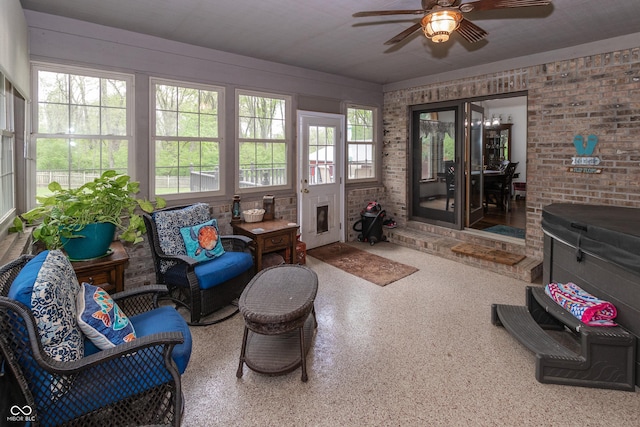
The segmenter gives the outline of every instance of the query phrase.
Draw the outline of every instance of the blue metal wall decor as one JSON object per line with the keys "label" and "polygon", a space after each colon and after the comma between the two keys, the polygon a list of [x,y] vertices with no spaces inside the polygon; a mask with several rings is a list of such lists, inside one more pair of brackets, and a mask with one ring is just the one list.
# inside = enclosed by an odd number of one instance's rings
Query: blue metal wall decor
{"label": "blue metal wall decor", "polygon": [[582,173],[601,173],[603,169],[596,167],[601,164],[601,159],[593,154],[598,141],[597,135],[589,134],[585,145],[583,135],[576,135],[573,140],[573,144],[576,150],[577,156],[572,158],[572,167],[567,168],[569,172]]}

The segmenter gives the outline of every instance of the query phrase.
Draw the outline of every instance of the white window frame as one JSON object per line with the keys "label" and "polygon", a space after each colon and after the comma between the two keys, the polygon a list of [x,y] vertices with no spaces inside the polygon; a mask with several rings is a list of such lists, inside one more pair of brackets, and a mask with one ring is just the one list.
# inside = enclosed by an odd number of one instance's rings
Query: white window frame
{"label": "white window frame", "polygon": [[[150,77],[149,81],[150,111],[149,117],[150,133],[149,156],[149,190],[151,195],[159,196],[167,200],[195,200],[207,197],[219,196],[225,194],[226,156],[225,141],[224,137],[225,133],[225,88],[221,86],[202,84],[191,82],[154,77]],[[156,165],[155,157],[156,151],[156,139],[166,139],[166,137],[158,137],[156,134],[156,99],[155,88],[157,84],[174,86],[193,89],[210,91],[218,93],[218,137],[214,138],[176,137],[176,139],[183,140],[195,140],[199,141],[204,140],[217,142],[219,145],[219,190],[207,191],[188,192],[165,194],[156,194],[156,177],[155,173]]]}
{"label": "white window frame", "polygon": [[[0,213],[0,235],[3,235],[8,228],[15,214],[16,208],[16,193],[17,189],[16,185],[15,154],[15,130],[14,100],[11,83],[7,86],[8,82],[4,74],[0,71],[0,189],[8,184],[12,187],[11,198],[6,207]],[[6,159],[2,154],[6,152],[8,155]],[[2,198],[7,197],[3,190]]]}
{"label": "white window frame", "polygon": [[[377,154],[379,147],[378,122],[379,108],[365,105],[350,103],[346,105],[345,116],[345,136],[345,153],[344,157],[345,171],[345,175],[346,181],[350,183],[371,182],[376,182],[379,178],[379,166],[377,158]],[[350,178],[349,167],[349,146],[352,144],[367,145],[371,145],[371,159],[373,176],[361,178]],[[349,138],[350,134],[349,129],[349,119],[348,110],[351,109],[355,109],[368,110],[372,112],[372,141],[351,141]]]}
{"label": "white window frame", "polygon": [[[131,74],[74,66],[40,62],[32,62],[32,112],[33,133],[29,142],[30,152],[37,153],[36,143],[39,138],[61,138],[92,139],[118,139],[127,141],[127,172],[134,180],[138,179],[134,165],[136,164],[134,143],[135,127],[135,76]],[[126,126],[125,135],[119,135],[112,138],[108,135],[97,135],[45,133],[39,133],[39,71],[68,74],[72,74],[90,77],[122,80],[126,82]],[[33,180],[30,184],[33,190],[33,194],[36,194],[36,185],[35,176],[37,169],[37,159],[34,154],[35,161],[34,165]],[[29,201],[30,205],[36,201]]]}
{"label": "white window frame", "polygon": [[[291,158],[293,128],[292,107],[292,97],[281,93],[277,93],[257,91],[241,89],[236,89],[235,100],[235,160],[237,168],[237,172],[234,177],[235,185],[235,193],[240,194],[261,193],[289,189],[292,187],[292,174],[295,168],[295,163]],[[239,169],[240,171],[240,144],[244,142],[253,142],[257,141],[270,142],[274,140],[267,140],[247,139],[241,138],[239,130],[240,123],[239,108],[239,99],[241,95],[250,96],[280,99],[285,101],[285,119],[284,129],[285,135],[283,140],[276,140],[285,144],[286,183],[282,185],[275,185],[248,187],[244,187],[240,188]]]}

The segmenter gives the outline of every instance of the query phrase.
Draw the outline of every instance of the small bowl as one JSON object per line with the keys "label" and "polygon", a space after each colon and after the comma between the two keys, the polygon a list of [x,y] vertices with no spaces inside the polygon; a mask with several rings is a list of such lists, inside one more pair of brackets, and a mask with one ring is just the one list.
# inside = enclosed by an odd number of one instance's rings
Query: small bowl
{"label": "small bowl", "polygon": [[264,209],[253,209],[249,210],[243,211],[244,221],[248,223],[260,222],[264,219],[263,218],[265,211]]}

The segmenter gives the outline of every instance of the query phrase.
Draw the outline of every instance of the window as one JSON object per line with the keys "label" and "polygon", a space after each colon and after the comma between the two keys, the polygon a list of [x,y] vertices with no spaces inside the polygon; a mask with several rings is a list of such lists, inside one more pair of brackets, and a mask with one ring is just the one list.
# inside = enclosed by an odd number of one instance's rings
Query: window
{"label": "window", "polygon": [[369,179],[375,178],[375,169],[376,165],[374,161],[375,145],[375,110],[372,108],[352,106],[347,108],[347,164],[348,174],[347,178],[350,180]]}
{"label": "window", "polygon": [[125,174],[129,167],[132,138],[133,84],[133,76],[94,70],[41,64],[34,67],[35,91],[34,134],[36,146],[36,195],[42,195],[48,192],[47,185],[55,180],[65,187],[77,187],[92,180],[106,170],[112,169]]}
{"label": "window", "polygon": [[12,87],[10,83],[6,81],[4,75],[0,72],[0,179],[0,224],[4,223],[8,216],[14,209],[15,198],[14,197],[15,180],[14,159],[14,151],[15,139],[13,123],[13,102]]}
{"label": "window", "polygon": [[159,195],[196,193],[221,191],[220,178],[224,175],[220,165],[220,154],[223,117],[220,107],[223,103],[224,89],[218,87],[194,85],[190,84],[152,79],[151,90],[154,95],[152,108],[155,112],[152,127],[155,131],[152,137],[153,142],[152,159],[155,169],[155,194]]}
{"label": "window", "polygon": [[286,96],[237,91],[238,155],[239,162],[238,187],[244,189],[267,186],[272,187],[284,186],[288,185],[287,170],[287,154],[290,141],[290,98]]}

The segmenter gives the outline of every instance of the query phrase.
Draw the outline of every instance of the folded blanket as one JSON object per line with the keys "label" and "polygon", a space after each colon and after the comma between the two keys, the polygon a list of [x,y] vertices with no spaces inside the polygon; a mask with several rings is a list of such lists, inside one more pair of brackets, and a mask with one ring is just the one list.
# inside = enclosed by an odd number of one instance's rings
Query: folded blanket
{"label": "folded blanket", "polygon": [[585,291],[575,284],[570,282],[565,284],[553,282],[545,286],[545,293],[561,306],[588,326],[618,326],[612,319],[616,318],[617,312],[615,306],[609,302],[599,299]]}

